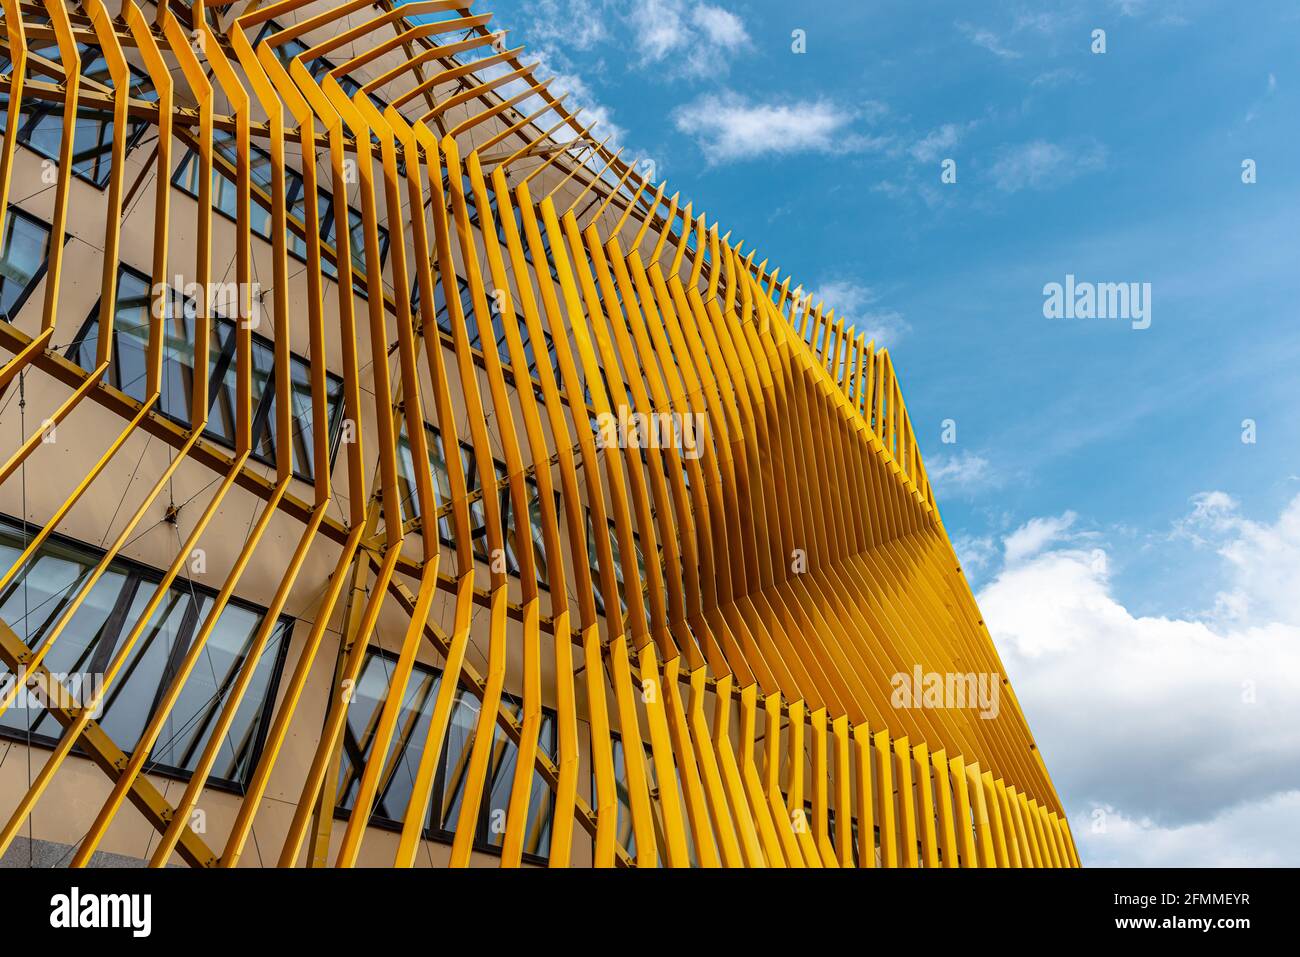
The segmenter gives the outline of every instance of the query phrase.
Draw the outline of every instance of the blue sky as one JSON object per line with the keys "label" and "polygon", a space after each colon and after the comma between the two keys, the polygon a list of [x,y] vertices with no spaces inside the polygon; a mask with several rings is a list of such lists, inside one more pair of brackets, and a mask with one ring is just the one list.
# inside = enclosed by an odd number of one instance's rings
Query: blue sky
{"label": "blue sky", "polygon": [[[487,4],[544,65],[633,157],[653,159],[659,176],[891,348],[944,516],[1091,863],[1300,863],[1300,425],[1296,369],[1300,366],[1300,10],[1293,3],[1126,0],[1027,3],[853,2],[795,5],[767,0],[536,0]],[[1045,319],[1043,287],[1070,274],[1082,281],[1151,283],[1151,327],[1139,330],[1119,319]],[[956,421],[957,443],[940,442],[943,420]],[[956,183],[940,182],[943,160],[956,161]],[[1255,160],[1257,183],[1241,182],[1245,159]],[[1105,30],[1106,52],[1091,52],[1093,30]],[[793,30],[805,31],[806,53],[792,52]],[[1243,419],[1255,421],[1256,442],[1243,443]]]}

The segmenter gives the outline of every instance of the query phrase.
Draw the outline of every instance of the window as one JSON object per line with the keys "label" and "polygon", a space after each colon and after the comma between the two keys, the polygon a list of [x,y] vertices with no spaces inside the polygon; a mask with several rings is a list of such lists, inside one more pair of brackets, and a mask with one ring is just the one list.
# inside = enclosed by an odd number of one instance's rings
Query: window
{"label": "window", "polygon": [[[213,208],[232,221],[237,218],[237,183],[222,174],[215,160],[223,159],[233,167],[239,166],[236,134],[218,129],[213,134],[214,163],[212,177],[212,196]],[[272,183],[271,158],[269,153],[252,145],[250,149],[249,170],[251,186],[270,195]],[[197,152],[189,149],[173,177],[173,184],[194,198],[198,199],[200,163]],[[271,214],[253,199],[250,203],[250,230],[270,242],[272,237]],[[290,208],[300,199],[303,185],[301,178],[295,171],[286,169],[286,201]]]}
{"label": "window", "polygon": [[12,321],[45,271],[52,230],[48,225],[10,204],[6,212],[3,237],[0,241],[0,319]]}
{"label": "window", "polygon": [[[73,141],[72,170],[75,175],[101,189],[105,187],[110,176],[113,139],[113,111],[83,105],[78,111]],[[24,99],[17,141],[53,162],[59,159],[63,127],[63,103],[59,100]],[[113,83],[106,61],[98,47],[78,43],[81,60],[81,76],[112,88]],[[148,75],[131,66],[132,87],[129,95],[133,98],[156,102],[157,94]],[[128,152],[136,145],[149,126],[145,120],[130,120],[126,136],[126,147]],[[58,44],[34,45],[30,52],[57,63],[61,61]],[[6,132],[8,95],[0,93],[0,132]],[[6,55],[0,58],[0,75],[9,75],[12,70],[12,62]]]}
{"label": "window", "polygon": [[[598,614],[605,615],[605,601],[601,589],[600,565],[596,547],[595,530],[590,508],[586,512],[588,559],[593,585],[594,596]],[[624,588],[624,574],[614,519],[608,519],[608,532],[614,565],[614,572],[619,591],[620,613],[626,613],[627,605],[622,593]],[[641,581],[645,582],[645,562],[641,546],[639,535],[633,532],[633,539],[636,559]]]}
{"label": "window", "polygon": [[[277,57],[286,68],[294,58],[306,53],[309,47],[299,39],[291,38],[275,46],[274,51]],[[323,76],[335,68],[335,64],[323,57],[318,57],[304,63],[312,77],[319,82]],[[281,32],[282,28],[275,20],[269,20],[263,27],[253,44],[255,49],[268,35]],[[337,79],[345,93],[350,97],[362,88],[351,76],[346,75]],[[379,106],[381,113],[386,104]],[[382,102],[371,96],[378,104]]]}
{"label": "window", "polygon": [[[636,856],[635,834],[633,827],[624,747],[621,735],[617,732],[610,732],[613,768],[614,768],[617,809],[615,834],[617,843],[626,849],[629,855]],[[597,789],[595,775],[593,770],[591,791],[593,812],[599,810]],[[645,748],[647,771],[652,767],[652,755],[649,748]]]}
{"label": "window", "polygon": [[[398,829],[408,809],[415,773],[420,761],[442,675],[438,670],[416,663],[407,687],[370,824]],[[425,838],[449,842],[458,827],[468,765],[480,709],[477,698],[458,687],[435,775],[433,793],[425,823]],[[354,805],[361,774],[373,748],[374,732],[396,660],[386,652],[372,648],[363,667],[347,717],[339,782],[339,815],[345,817]],[[486,852],[500,851],[518,751],[517,746],[499,727],[494,727],[492,748],[475,830],[474,848]],[[525,834],[524,859],[542,863],[548,854],[553,811],[552,792],[539,773],[534,773]],[[555,713],[543,708],[538,748],[554,760],[557,754]],[[517,719],[522,713],[522,701],[506,694],[504,704]]]}
{"label": "window", "polygon": [[[398,485],[404,521],[419,517],[419,504],[415,481],[414,463],[404,420],[398,436]],[[439,429],[426,423],[425,428],[435,501],[439,508],[451,500],[451,489],[443,442]],[[525,480],[528,493],[529,515],[528,525],[534,546],[534,558],[541,587],[547,588],[547,560],[541,521],[539,489],[535,479],[529,475]],[[506,569],[508,574],[518,576],[520,572],[517,556],[520,546],[520,524],[515,516],[508,488],[501,488],[499,497],[505,532]],[[473,540],[473,553],[478,561],[488,563],[487,526],[483,503],[481,498],[470,505],[471,536]],[[459,449],[468,493],[474,493],[480,486],[475,454],[472,444],[461,442]],[[448,547],[455,547],[452,521],[448,514],[439,518],[439,539]],[[494,459],[494,472],[499,482],[507,474],[505,464]]]}
{"label": "window", "polygon": [[[471,347],[481,351],[482,345],[468,281],[457,275],[458,292]],[[434,277],[435,299],[435,317],[438,328],[449,335],[453,334],[449,310],[441,280],[435,270]],[[494,309],[492,324],[499,359],[507,368],[512,364],[504,323],[504,315]],[[538,371],[536,355],[530,332],[521,316],[518,320],[518,328],[527,364],[528,376],[535,378]],[[557,352],[554,340],[550,333],[543,329],[543,337],[550,362],[557,379],[560,375]],[[420,300],[418,276],[412,285],[410,301],[412,312],[417,313]]]}
{"label": "window", "polygon": [[[503,365],[510,367],[511,359],[505,325],[504,311],[493,309],[492,324],[497,354]],[[516,321],[526,362],[527,373],[530,378],[537,376],[537,362],[531,334],[524,319],[520,316]],[[558,361],[554,340],[550,333],[543,329],[543,337],[551,364],[556,377],[560,376]],[[481,348],[476,328],[474,338],[476,347]]]}
{"label": "window", "polygon": [[[120,267],[114,323],[112,360],[106,377],[109,384],[142,402],[145,398],[147,353],[151,307],[150,280],[144,273],[124,265]],[[191,406],[194,369],[196,302],[172,290],[166,307],[160,411],[185,427],[196,421]],[[235,323],[218,316],[211,322],[209,366],[209,417],[204,436],[229,447],[235,446],[236,402]],[[274,465],[278,438],[276,434],[274,346],[256,333],[252,337],[252,457],[266,464]],[[310,368],[308,360],[291,353],[290,365],[293,431],[289,439],[293,444],[295,475],[307,482],[314,478]],[[94,369],[99,329],[97,304],[68,351],[68,357],[86,370]],[[343,379],[327,372],[326,392],[331,458],[336,450],[343,409]]]}
{"label": "window", "polygon": [[[472,226],[479,226],[481,218],[478,208],[472,183],[467,174],[462,173],[462,191],[465,199],[468,222]],[[449,218],[453,217],[453,203],[448,174],[444,176],[442,182],[443,191],[447,205]],[[498,214],[496,195],[489,182],[485,184],[489,199],[489,208],[495,221]],[[500,225],[498,231],[500,235]]]}
{"label": "window", "polygon": [[[120,748],[129,753],[136,744],[210,608],[216,592],[180,580],[171,586],[107,692],[98,722]],[[222,612],[151,753],[148,770],[187,777],[210,740],[211,731],[247,658],[266,611],[232,598]],[[95,690],[86,677],[102,673],[136,625],[162,577],[156,570],[117,558],[96,583],[46,657],[45,666],[53,675],[67,675],[66,688],[85,697]],[[33,650],[39,647],[64,610],[67,601],[102,557],[102,551],[53,535],[0,596],[0,616]],[[213,767],[213,784],[237,789],[246,783],[260,753],[293,620],[283,616],[273,629],[255,665],[254,675]],[[31,702],[20,696],[0,720],[0,734],[25,739],[30,729],[33,740],[51,747],[62,732],[57,720],[46,711],[27,709]],[[0,516],[0,563],[13,564],[33,535],[12,519]]]}
{"label": "window", "polygon": [[[617,804],[616,829],[616,840],[633,858],[636,854],[636,841],[632,819],[625,750],[620,732],[611,731],[612,762],[615,778],[615,792]],[[665,796],[659,789],[658,776],[652,749],[649,743],[643,742],[644,762],[649,792],[658,794],[658,800],[651,800],[651,808],[657,843],[662,847],[665,841],[662,814],[659,803]],[[698,865],[690,820],[683,806],[680,814],[684,825],[691,867]],[[593,770],[591,789],[593,811],[598,811],[598,797],[595,775]],[[665,856],[661,853],[656,856],[660,867],[666,866]],[[678,795],[682,790],[680,776],[675,769]]]}
{"label": "window", "polygon": [[[365,272],[366,265],[362,214],[349,206],[351,255],[356,276],[353,287],[362,297],[366,295]],[[237,185],[214,164],[212,184],[213,209],[232,221],[237,219]],[[172,184],[196,200],[199,196],[200,159],[195,151],[189,149],[173,175]],[[271,155],[257,146],[250,146],[249,174],[252,185],[269,195],[272,188]],[[286,168],[286,208],[289,215],[305,222],[305,184],[298,171]],[[328,191],[320,190],[317,197],[321,241],[333,245],[335,240],[333,201]],[[254,200],[250,204],[250,230],[269,242],[272,240],[271,212]],[[213,139],[214,152],[233,167],[239,166],[235,134],[224,131],[215,131]],[[306,262],[306,241],[291,230],[286,239],[289,253],[301,261]],[[380,269],[385,264],[389,245],[389,232],[379,225]],[[322,272],[329,278],[337,280],[337,269],[332,262],[321,259]]]}
{"label": "window", "polygon": [[[352,264],[355,273],[354,284],[359,294],[366,296],[366,267],[364,223],[362,213],[354,208],[348,207],[349,233]],[[321,211],[321,241],[334,246],[335,240],[335,224],[332,204]],[[386,261],[389,243],[389,233],[382,225],[377,227],[380,251],[380,267],[381,271]],[[322,260],[322,270],[328,277],[337,279],[337,270],[333,263]]]}
{"label": "window", "polygon": [[[559,281],[558,272],[551,259],[551,253],[550,234],[541,216],[537,213],[536,220],[546,263],[553,280]],[[531,264],[533,260],[532,247],[528,239],[523,223],[522,212],[518,207],[512,207],[517,229],[525,260]],[[497,217],[497,234],[500,242],[503,246],[507,243],[503,222],[500,217]],[[495,194],[492,199],[494,215],[496,211]]]}
{"label": "window", "polygon": [[[468,282],[457,274],[458,296],[465,319],[471,347],[477,349],[481,348],[481,341],[478,333],[472,296]],[[435,318],[438,329],[449,335],[454,334],[444,288],[439,272],[435,269],[433,275]],[[411,307],[413,314],[418,310],[420,301],[418,276],[413,284],[411,294]]]}

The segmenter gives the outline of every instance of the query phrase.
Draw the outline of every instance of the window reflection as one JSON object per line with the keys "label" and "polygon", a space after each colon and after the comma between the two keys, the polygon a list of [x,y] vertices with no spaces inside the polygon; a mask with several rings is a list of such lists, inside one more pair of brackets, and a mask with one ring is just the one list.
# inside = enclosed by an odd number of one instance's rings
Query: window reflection
{"label": "window reflection", "polygon": [[[167,592],[141,632],[106,695],[98,722],[120,748],[131,753],[212,606],[213,593],[189,582],[175,582]],[[232,599],[222,611],[150,755],[149,769],[182,776],[192,771],[206,745],[264,617],[264,611]],[[66,684],[73,692],[93,689],[84,677],[103,674],[138,624],[162,577],[156,571],[119,558],[110,564],[52,646],[43,663],[51,674],[72,676]],[[95,549],[53,535],[0,596],[0,616],[32,649],[39,649],[101,557]],[[254,675],[218,754],[212,781],[226,787],[243,783],[253,768],[262,742],[292,620],[286,617],[278,620],[254,666]],[[46,710],[29,708],[20,699],[0,717],[0,733],[52,745],[62,728]],[[0,516],[0,566],[15,562],[37,529]]]}
{"label": "window reflection", "polygon": [[[151,315],[150,277],[124,265],[119,270],[117,305],[114,313],[112,358],[107,375],[110,385],[143,402],[147,383],[146,361]],[[165,301],[164,336],[160,412],[186,427],[196,421],[192,410],[197,303],[172,289]],[[236,324],[219,316],[210,322],[209,365],[209,416],[204,436],[234,448],[237,416]],[[251,390],[252,457],[274,466],[278,439],[276,434],[274,345],[267,339],[253,333]],[[294,474],[309,482],[315,473],[309,360],[291,353],[289,373],[291,381]],[[94,369],[100,329],[98,304],[68,351],[68,357],[86,370]],[[336,449],[343,408],[343,383],[341,378],[327,372],[326,391],[331,457]]]}
{"label": "window reflection", "polygon": [[[432,712],[442,677],[440,671],[417,663],[410,679],[380,779],[380,787],[370,824],[398,827],[407,814],[415,774],[422,756]],[[424,809],[426,838],[449,841],[461,823],[460,819],[469,761],[480,711],[478,699],[462,687],[457,689],[442,747],[429,808]],[[374,733],[396,661],[386,653],[372,649],[362,670],[348,714],[339,782],[340,815],[345,816],[354,806],[359,779],[373,748]],[[518,753],[517,744],[495,725],[478,817],[474,824],[477,850],[500,850]],[[551,789],[536,771],[533,776],[524,841],[524,857],[542,861],[548,854],[553,810]],[[538,747],[554,761],[557,747],[554,712],[543,708]],[[522,715],[522,702],[507,694],[502,702],[517,719]]]}
{"label": "window reflection", "polygon": [[[91,106],[80,106],[77,112],[73,137],[72,173],[102,190],[108,183],[111,167],[114,126],[112,111]],[[50,160],[57,161],[60,157],[63,128],[63,101],[29,97],[23,99],[17,141]],[[81,62],[81,76],[111,90],[115,86],[105,59],[98,47],[78,42],[77,47]],[[157,101],[157,92],[148,75],[128,64],[131,75],[130,98],[151,101]],[[129,120],[125,138],[127,152],[135,147],[150,125],[146,120]],[[57,43],[33,45],[28,52],[60,64],[61,54]],[[7,133],[9,96],[0,93],[0,133]],[[8,76],[12,71],[12,60],[0,54],[0,76]]]}
{"label": "window reflection", "polygon": [[51,227],[15,206],[10,205],[6,210],[3,235],[0,239],[0,318],[11,322],[44,272],[50,244]]}

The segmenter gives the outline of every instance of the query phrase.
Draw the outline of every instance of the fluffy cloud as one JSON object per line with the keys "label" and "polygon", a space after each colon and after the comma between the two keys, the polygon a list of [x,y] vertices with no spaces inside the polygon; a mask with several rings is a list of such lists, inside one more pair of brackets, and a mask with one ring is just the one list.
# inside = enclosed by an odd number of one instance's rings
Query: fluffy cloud
{"label": "fluffy cloud", "polygon": [[956,124],[949,123],[941,126],[916,142],[909,149],[910,154],[919,162],[928,163],[938,158],[957,144],[961,135],[961,127]]}
{"label": "fluffy cloud", "polygon": [[836,318],[843,318],[853,330],[866,335],[868,340],[875,342],[877,348],[894,345],[910,330],[910,326],[898,311],[877,306],[879,296],[873,288],[848,279],[830,279],[820,284],[817,290],[811,293],[813,303],[823,302],[826,309],[834,309]]}
{"label": "fluffy cloud", "polygon": [[[609,49],[621,63],[632,62],[654,77],[697,79],[724,71],[735,56],[753,45],[742,18],[725,7],[697,0],[533,0],[522,10],[521,33],[530,48],[537,44],[555,51],[587,54],[584,64]],[[603,59],[595,59],[594,70],[604,70]]]}
{"label": "fluffy cloud", "polygon": [[969,581],[975,574],[989,567],[997,557],[997,549],[991,536],[978,536],[963,535],[953,540],[953,547]]}
{"label": "fluffy cloud", "polygon": [[1016,529],[1004,541],[1004,553],[1006,564],[1010,566],[1038,554],[1045,546],[1062,539],[1073,525],[1077,517],[1074,512],[1068,511],[1057,517],[1035,518]]}
{"label": "fluffy cloud", "polygon": [[1073,68],[1062,67],[1046,71],[1039,74],[1031,81],[1031,87],[1052,88],[1083,80],[1085,75]]}
{"label": "fluffy cloud", "polygon": [[926,463],[926,474],[937,490],[941,500],[951,495],[967,495],[979,489],[986,488],[996,484],[997,476],[990,462],[985,456],[966,451],[958,453],[937,454]]}
{"label": "fluffy cloud", "polygon": [[1045,189],[1065,184],[1088,172],[1104,168],[1106,161],[1106,150],[1100,143],[1091,142],[1069,146],[1038,140],[1002,148],[990,171],[995,186],[1000,190],[1011,193],[1024,189]]}
{"label": "fluffy cloud", "polygon": [[1020,53],[1007,47],[996,33],[989,29],[978,27],[965,22],[959,22],[955,24],[959,32],[973,44],[1003,59],[1017,59],[1021,57]]}
{"label": "fluffy cloud", "polygon": [[1300,846],[1300,791],[1288,791],[1257,801],[1240,804],[1206,821],[1167,827],[1158,826],[1149,818],[1134,820],[1110,808],[1100,807],[1071,819],[1071,828],[1083,860],[1091,866],[1190,867],[1217,866],[1295,866],[1294,848]]}
{"label": "fluffy cloud", "polygon": [[1178,527],[1200,544],[1214,547],[1227,564],[1231,573],[1229,586],[1216,594],[1213,615],[1222,623],[1229,626],[1256,625],[1277,622],[1300,627],[1300,523],[1300,495],[1292,501],[1273,524],[1257,522],[1241,517],[1236,501],[1221,491],[1195,496],[1192,515]]}
{"label": "fluffy cloud", "polygon": [[609,38],[609,30],[604,14],[609,0],[530,0],[529,9],[531,17],[527,22],[525,40],[530,45],[537,43],[548,45],[562,44],[579,51],[588,50]]}
{"label": "fluffy cloud", "polygon": [[742,19],[724,8],[706,3],[691,3],[686,0],[641,0],[632,6],[627,18],[633,32],[633,40],[642,65],[652,65],[666,69],[668,73],[696,77],[714,73],[727,65],[730,57],[751,43]]}
{"label": "fluffy cloud", "polygon": [[[599,141],[610,135],[609,148],[616,149],[625,142],[626,131],[613,120],[613,111],[601,102],[581,76],[571,71],[564,55],[545,48],[539,48],[525,55],[525,60],[538,63],[536,75],[540,77],[552,77],[550,92],[557,97],[568,94],[565,106],[571,113],[581,108],[580,122],[594,127],[593,134]],[[566,124],[554,132],[554,137],[561,141],[572,138],[575,134]],[[539,99],[535,104],[530,102],[523,105],[529,112],[542,106]]]}
{"label": "fluffy cloud", "polygon": [[1213,492],[1198,498],[1187,521],[1225,560],[1232,618],[1134,616],[1113,594],[1109,556],[1103,548],[1080,548],[1073,515],[1040,519],[1020,527],[1003,541],[1007,562],[977,598],[1070,815],[1074,830],[1090,863],[1300,863],[1300,842],[1281,843],[1276,827],[1300,802],[1300,619],[1293,598],[1300,593],[1300,496],[1271,524],[1246,521],[1228,497]]}
{"label": "fluffy cloud", "polygon": [[763,101],[752,101],[733,92],[727,91],[720,94],[706,94],[676,110],[672,118],[678,130],[696,139],[710,165],[771,154],[787,154],[803,152],[834,152],[850,148],[852,142],[846,140],[846,129],[856,114],[824,101],[807,101],[782,104]]}

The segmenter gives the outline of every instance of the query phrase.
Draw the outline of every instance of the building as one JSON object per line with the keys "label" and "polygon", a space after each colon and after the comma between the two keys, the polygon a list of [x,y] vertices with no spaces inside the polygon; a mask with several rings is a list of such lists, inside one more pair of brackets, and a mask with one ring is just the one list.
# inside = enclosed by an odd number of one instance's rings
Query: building
{"label": "building", "polygon": [[751,249],[599,141],[482,14],[449,2],[122,3],[40,8],[5,0],[0,245],[0,541],[0,734],[0,849],[7,863],[184,862],[193,865],[1078,865],[1062,808],[943,528],[891,360]]}

